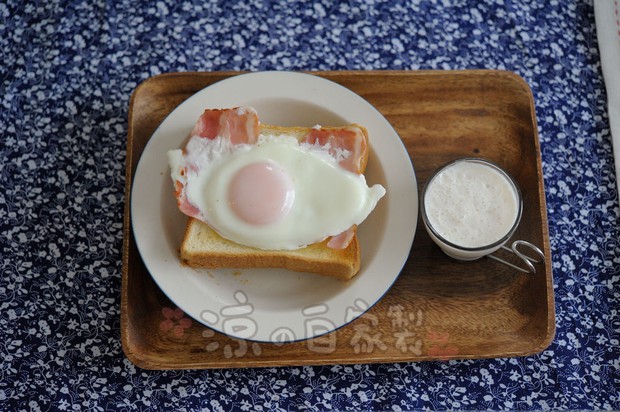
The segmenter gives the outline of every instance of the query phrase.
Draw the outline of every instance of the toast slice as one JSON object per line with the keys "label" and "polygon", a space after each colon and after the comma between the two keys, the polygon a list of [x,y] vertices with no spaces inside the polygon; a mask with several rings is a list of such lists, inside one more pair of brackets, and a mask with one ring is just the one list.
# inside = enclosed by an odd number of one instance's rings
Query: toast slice
{"label": "toast slice", "polygon": [[[302,272],[309,272],[345,280],[350,279],[359,272],[361,257],[359,242],[355,228],[350,243],[345,248],[335,249],[328,246],[329,239],[295,250],[264,250],[238,244],[222,237],[206,224],[197,219],[190,217],[186,226],[186,230],[180,250],[180,257],[183,264],[193,267],[214,269],[221,268],[282,268]],[[341,131],[352,126],[362,131],[356,148],[355,165],[348,165],[359,173],[364,173],[368,159],[368,137],[366,129],[357,124],[343,127],[324,127],[320,130],[333,131]],[[260,133],[264,135],[280,135],[295,136],[299,141],[314,129],[305,127],[285,127],[260,124]]]}
{"label": "toast slice", "polygon": [[344,280],[350,279],[360,270],[360,248],[356,234],[345,249],[332,249],[327,246],[328,240],[295,250],[279,251],[258,249],[238,244],[223,238],[206,224],[194,218],[189,218],[180,252],[181,259],[184,264],[194,267],[214,269],[221,268],[237,268],[241,269],[256,268],[284,268],[295,271],[306,272],[335,277]]}

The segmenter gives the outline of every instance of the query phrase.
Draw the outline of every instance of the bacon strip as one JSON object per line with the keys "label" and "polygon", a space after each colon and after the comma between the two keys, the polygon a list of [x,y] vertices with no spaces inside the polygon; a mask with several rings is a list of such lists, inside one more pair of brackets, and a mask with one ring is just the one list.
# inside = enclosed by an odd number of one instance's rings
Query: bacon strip
{"label": "bacon strip", "polygon": [[[322,146],[329,145],[329,151],[332,156],[340,158],[339,165],[346,170],[359,174],[363,171],[363,160],[365,156],[367,148],[366,140],[363,135],[363,131],[358,127],[353,125],[343,129],[315,128],[302,140],[310,144],[316,144]],[[345,249],[350,243],[355,235],[357,226],[354,225],[345,231],[329,239],[327,246],[333,249]]]}
{"label": "bacon strip", "polygon": [[357,226],[355,224],[345,231],[337,235],[330,238],[327,243],[327,246],[332,249],[343,249],[347,248],[350,243],[353,239],[355,235]]}
{"label": "bacon strip", "polygon": [[230,140],[234,144],[252,144],[257,141],[259,134],[259,122],[257,113],[253,108],[247,107],[239,107],[232,109],[209,109],[205,110],[198,120],[193,129],[191,135],[213,139],[220,136]]}
{"label": "bacon strip", "polygon": [[201,214],[200,210],[187,200],[185,192],[183,183],[176,181],[175,184],[175,195],[177,199],[177,203],[179,208],[181,212],[188,216],[199,219],[201,218]]}
{"label": "bacon strip", "polygon": [[[206,109],[197,121],[191,133],[191,136],[197,136],[209,139],[214,139],[218,136],[228,139],[234,144],[254,144],[258,139],[260,126],[257,113],[253,108],[247,107],[240,107],[231,109]],[[177,180],[175,183],[175,192],[179,209],[185,214],[203,221],[205,220],[199,209],[189,202],[186,195],[183,182]],[[189,173],[194,165],[186,165],[180,172],[182,177]]]}
{"label": "bacon strip", "polygon": [[[331,155],[337,158],[341,158],[339,165],[345,169],[358,174],[362,173],[363,164],[362,164],[367,148],[366,140],[363,135],[363,131],[357,126],[352,125],[345,128],[336,129],[324,128],[315,128],[305,136],[304,141],[310,144],[316,144],[322,146],[329,145],[329,151]],[[345,156],[341,156],[344,152],[349,153]]]}

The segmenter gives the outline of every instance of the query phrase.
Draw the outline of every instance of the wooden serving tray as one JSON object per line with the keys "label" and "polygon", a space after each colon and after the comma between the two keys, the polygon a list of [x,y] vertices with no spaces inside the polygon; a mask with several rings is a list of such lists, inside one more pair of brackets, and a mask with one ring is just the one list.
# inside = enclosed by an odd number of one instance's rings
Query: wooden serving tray
{"label": "wooden serving tray", "polygon": [[234,339],[218,333],[187,317],[167,299],[146,270],[135,245],[130,218],[131,185],[136,165],[147,142],[158,125],[177,105],[202,88],[238,73],[171,73],[150,78],[137,87],[130,100],[127,149],[121,316],[121,334],[124,353],[134,364],[147,369],[183,369],[394,362],[524,356],[542,351],[550,344],[555,332],[555,318],[551,261],[541,160],[533,99],[530,89],[520,77],[504,71],[378,71],[374,72],[313,72],[352,90],[369,101],[387,118],[402,139],[413,162],[420,192],[431,173],[442,164],[460,157],[482,157],[496,162],[513,175],[522,190],[525,212],[515,237],[537,244],[544,252],[547,262],[533,275],[523,274],[487,258],[465,264],[446,257],[427,235],[420,219],[409,258],[395,284],[373,308],[347,326],[319,338],[287,344],[258,343]]}

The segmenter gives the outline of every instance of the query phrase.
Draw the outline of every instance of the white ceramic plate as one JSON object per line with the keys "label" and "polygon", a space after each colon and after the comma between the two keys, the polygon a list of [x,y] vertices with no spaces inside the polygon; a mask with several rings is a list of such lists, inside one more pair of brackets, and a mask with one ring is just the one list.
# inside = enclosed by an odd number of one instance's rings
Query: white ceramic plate
{"label": "white ceramic plate", "polygon": [[[131,216],[137,247],[148,270],[162,291],[183,311],[198,321],[218,331],[233,337],[265,342],[284,342],[308,339],[333,331],[360,316],[384,295],[396,279],[409,254],[416,228],[418,208],[417,185],[412,163],[400,138],[384,117],[364,99],[341,85],[313,75],[289,72],[258,72],[236,76],[214,84],[200,91],[178,106],[162,123],[152,136],[144,150],[135,173],[131,198]],[[196,270],[181,265],[178,253],[187,218],[177,210],[166,155],[167,151],[182,147],[196,120],[205,108],[226,108],[247,105],[256,109],[262,122],[286,126],[343,125],[354,122],[365,125],[369,133],[371,153],[365,175],[369,185],[380,183],[386,188],[387,194],[359,229],[362,259],[360,273],[350,281],[344,282],[327,277],[278,269],[234,270]]]}

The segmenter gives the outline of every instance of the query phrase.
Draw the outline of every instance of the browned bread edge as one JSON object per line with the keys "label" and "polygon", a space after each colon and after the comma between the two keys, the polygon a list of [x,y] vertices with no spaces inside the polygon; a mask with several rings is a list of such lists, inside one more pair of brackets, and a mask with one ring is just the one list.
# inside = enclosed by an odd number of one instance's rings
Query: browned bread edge
{"label": "browned bread edge", "polygon": [[[191,218],[187,222],[186,233],[180,251],[180,257],[183,264],[193,267],[209,269],[228,268],[248,269],[253,268],[283,268],[299,272],[309,272],[345,280],[352,278],[360,270],[360,248],[357,233],[353,238],[347,248],[338,250],[327,247],[327,240],[300,249],[287,251],[271,250],[263,250],[238,244],[223,238],[207,225],[199,220]],[[219,247],[210,250],[195,250],[189,243],[196,242],[196,238],[206,236]]]}

